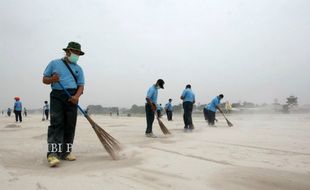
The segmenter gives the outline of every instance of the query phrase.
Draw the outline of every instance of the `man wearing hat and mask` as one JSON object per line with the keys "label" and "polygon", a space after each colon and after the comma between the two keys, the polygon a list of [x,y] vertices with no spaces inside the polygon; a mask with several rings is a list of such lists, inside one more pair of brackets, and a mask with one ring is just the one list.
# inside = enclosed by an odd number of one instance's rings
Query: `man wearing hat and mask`
{"label": "man wearing hat and mask", "polygon": [[148,137],[156,138],[152,131],[152,126],[154,121],[157,108],[156,107],[157,103],[158,89],[164,89],[164,82],[162,79],[158,79],[156,83],[150,87],[147,93],[146,100],[147,103],[145,105],[146,116],[147,126],[145,134],[147,138]]}
{"label": "man wearing hat and mask", "polygon": [[[61,59],[52,60],[47,66],[43,74],[43,83],[51,86],[52,90],[50,94],[50,125],[48,128],[48,147],[47,158],[48,162],[51,167],[58,165],[61,160],[75,161],[76,157],[71,153],[74,139],[77,116],[77,104],[81,95],[83,94],[84,86],[84,76],[82,68],[77,63],[80,56],[84,55],[84,53],[81,49],[81,45],[76,42],[69,42],[67,47],[63,49],[65,52],[65,56]],[[59,84],[59,81],[71,95],[70,99]]]}

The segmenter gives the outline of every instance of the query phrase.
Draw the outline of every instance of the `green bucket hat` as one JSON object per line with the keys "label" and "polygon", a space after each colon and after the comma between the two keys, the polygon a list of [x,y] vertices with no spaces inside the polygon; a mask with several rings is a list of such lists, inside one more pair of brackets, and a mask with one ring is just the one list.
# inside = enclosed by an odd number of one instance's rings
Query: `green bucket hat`
{"label": "green bucket hat", "polygon": [[81,45],[79,43],[75,42],[69,42],[67,48],[63,48],[64,51],[71,50],[75,50],[80,52],[80,55],[84,55],[85,54],[82,50],[81,52]]}

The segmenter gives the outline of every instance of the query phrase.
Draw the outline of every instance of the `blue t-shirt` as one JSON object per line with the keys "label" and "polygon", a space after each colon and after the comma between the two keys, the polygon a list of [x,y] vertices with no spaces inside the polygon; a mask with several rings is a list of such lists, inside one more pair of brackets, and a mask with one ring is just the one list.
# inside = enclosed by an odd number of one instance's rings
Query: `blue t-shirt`
{"label": "blue t-shirt", "polygon": [[146,97],[150,99],[152,102],[152,103],[157,104],[158,89],[157,89],[155,85],[154,85],[150,87],[147,93],[147,96]]}
{"label": "blue t-shirt", "polygon": [[169,101],[165,106],[165,108],[169,111],[173,111],[173,107],[171,103]]}
{"label": "blue t-shirt", "polygon": [[181,96],[184,98],[183,101],[184,102],[188,102],[186,101],[193,102],[195,101],[195,95],[191,89],[190,88],[186,88],[183,92]]}
{"label": "blue t-shirt", "polygon": [[205,108],[213,112],[216,112],[216,105],[217,107],[220,103],[220,99],[221,100],[219,96],[215,97],[211,102],[210,104],[209,102],[209,104],[205,106]]}
{"label": "blue t-shirt", "polygon": [[16,101],[14,104],[14,110],[17,111],[22,111],[22,103],[20,101]]}
{"label": "blue t-shirt", "polygon": [[157,105],[157,111],[162,111],[164,109],[159,105]]}
{"label": "blue t-shirt", "polygon": [[[74,78],[69,70],[66,66],[62,59],[58,59],[51,61],[47,66],[43,74],[45,78],[46,77],[50,77],[55,73],[59,74],[60,81],[66,89],[75,89],[79,86],[81,86],[85,84],[83,71],[81,67],[78,64],[74,63],[70,63],[69,65],[77,79],[77,83],[76,83]],[[52,83],[50,88],[57,90],[62,90],[61,86],[57,83]]]}

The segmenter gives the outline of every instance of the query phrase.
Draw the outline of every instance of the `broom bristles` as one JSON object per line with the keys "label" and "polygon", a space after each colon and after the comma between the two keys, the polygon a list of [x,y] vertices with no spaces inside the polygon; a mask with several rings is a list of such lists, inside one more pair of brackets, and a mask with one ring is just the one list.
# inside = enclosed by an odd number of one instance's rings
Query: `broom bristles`
{"label": "broom bristles", "polygon": [[91,125],[99,139],[101,143],[106,150],[115,161],[118,158],[117,153],[117,152],[121,150],[120,143],[114,138],[104,130],[97,124],[87,115],[85,116]]}
{"label": "broom bristles", "polygon": [[157,117],[158,123],[159,124],[161,131],[162,129],[163,134],[166,134],[164,135],[168,134],[172,134],[170,132],[166,127],[162,121]]}
{"label": "broom bristles", "polygon": [[229,127],[232,127],[233,125],[227,118],[226,121]]}
{"label": "broom bristles", "polygon": [[222,112],[221,112],[227,123],[229,127],[232,127],[233,125],[226,117],[224,113]]}

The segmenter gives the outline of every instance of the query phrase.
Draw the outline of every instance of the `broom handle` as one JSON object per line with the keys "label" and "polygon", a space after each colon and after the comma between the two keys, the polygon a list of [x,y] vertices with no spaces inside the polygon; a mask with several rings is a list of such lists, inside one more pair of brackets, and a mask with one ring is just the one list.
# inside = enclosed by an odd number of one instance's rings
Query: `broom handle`
{"label": "broom handle", "polygon": [[224,117],[226,120],[227,121],[229,121],[226,117],[224,113],[222,112],[221,112]]}
{"label": "broom handle", "polygon": [[223,112],[221,111],[222,114],[226,120],[227,120],[227,119]]}
{"label": "broom handle", "polygon": [[[62,84],[60,81],[58,83],[65,92],[70,99],[71,97],[71,95],[70,94]],[[86,118],[87,114],[88,113],[84,113],[86,112],[77,104],[78,109],[79,109]]]}

